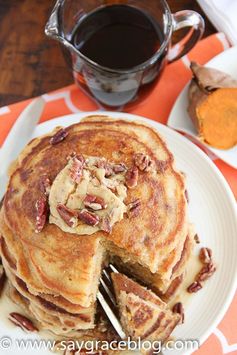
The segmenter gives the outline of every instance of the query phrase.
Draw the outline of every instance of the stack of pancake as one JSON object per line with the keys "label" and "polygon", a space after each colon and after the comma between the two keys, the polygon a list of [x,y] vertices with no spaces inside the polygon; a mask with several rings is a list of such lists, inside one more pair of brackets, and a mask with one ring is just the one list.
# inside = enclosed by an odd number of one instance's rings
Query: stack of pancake
{"label": "stack of pancake", "polygon": [[[141,123],[110,119],[104,116],[90,116],[79,123],[35,139],[27,145],[12,168],[8,187],[0,213],[1,253],[3,264],[9,280],[9,293],[12,299],[23,306],[41,327],[60,335],[82,338],[109,338],[110,329],[105,330],[103,317],[98,317],[98,307],[96,297],[102,268],[111,261],[125,272],[130,273],[144,284],[151,287],[165,302],[171,298],[184,278],[187,263],[192,253],[193,237],[188,219],[184,175],[175,169],[173,156],[160,136],[151,128]],[[97,191],[96,197],[90,191]]]}

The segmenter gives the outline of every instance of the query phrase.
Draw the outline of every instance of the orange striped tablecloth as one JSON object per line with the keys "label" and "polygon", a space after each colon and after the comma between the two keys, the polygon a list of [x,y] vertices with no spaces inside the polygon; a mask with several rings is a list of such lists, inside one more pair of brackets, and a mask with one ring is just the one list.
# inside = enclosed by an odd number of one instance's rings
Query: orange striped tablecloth
{"label": "orange striped tablecloth", "polygon": [[[192,51],[181,59],[167,66],[161,79],[148,99],[135,108],[131,109],[123,109],[127,112],[144,116],[159,122],[166,124],[171,109],[179,93],[191,77],[189,66],[191,60],[197,61],[202,65],[218,54],[229,47],[229,43],[223,33],[218,33],[200,41]],[[46,105],[40,121],[42,122],[59,116],[84,111],[90,111],[99,109],[98,105],[74,85],[72,85],[44,95],[43,96],[46,101]],[[226,354],[237,355],[237,293],[229,309],[224,318],[208,339],[195,354],[198,355],[219,355]],[[29,104],[30,100],[0,108],[0,144],[2,144],[15,121],[22,110]],[[206,151],[209,156],[215,163],[227,180],[236,198],[237,198],[237,170],[229,166],[222,161]]]}

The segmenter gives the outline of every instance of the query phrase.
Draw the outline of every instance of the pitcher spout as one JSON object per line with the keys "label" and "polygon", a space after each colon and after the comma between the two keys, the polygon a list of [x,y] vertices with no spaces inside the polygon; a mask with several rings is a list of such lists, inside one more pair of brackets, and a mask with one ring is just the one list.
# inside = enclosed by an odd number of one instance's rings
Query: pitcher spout
{"label": "pitcher spout", "polygon": [[57,1],[53,9],[49,19],[45,27],[45,34],[49,37],[54,39],[58,41],[68,49],[71,51],[75,51],[75,49],[73,45],[66,39],[60,25],[59,17],[60,9],[64,2],[64,0],[57,0]]}

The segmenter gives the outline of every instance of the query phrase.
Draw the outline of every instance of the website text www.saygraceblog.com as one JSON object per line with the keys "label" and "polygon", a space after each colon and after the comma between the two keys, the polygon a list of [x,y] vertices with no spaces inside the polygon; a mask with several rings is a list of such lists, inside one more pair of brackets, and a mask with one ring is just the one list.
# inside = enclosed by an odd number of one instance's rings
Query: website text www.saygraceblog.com
{"label": "website text www.saygraceblog.com", "polygon": [[101,353],[105,351],[130,351],[153,352],[155,355],[167,350],[176,351],[185,350],[194,351],[199,348],[199,341],[196,339],[181,339],[169,340],[164,344],[159,341],[143,341],[139,338],[136,342],[129,337],[125,340],[109,341],[102,340],[94,341],[82,341],[68,340],[56,341],[44,339],[13,339],[7,336],[0,338],[0,354],[2,349],[9,349],[13,348],[17,351],[33,350],[68,351],[76,355],[82,352],[90,354]]}

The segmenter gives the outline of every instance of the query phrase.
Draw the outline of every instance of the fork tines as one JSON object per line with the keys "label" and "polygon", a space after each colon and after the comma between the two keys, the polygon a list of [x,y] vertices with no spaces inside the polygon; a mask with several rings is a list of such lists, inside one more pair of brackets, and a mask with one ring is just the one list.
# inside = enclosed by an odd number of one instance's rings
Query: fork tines
{"label": "fork tines", "polygon": [[107,268],[103,269],[102,274],[100,278],[100,287],[97,293],[97,298],[104,311],[111,323],[114,328],[120,337],[122,339],[126,338],[126,334],[123,332],[121,324],[118,319],[117,314],[117,306],[114,294],[113,289],[112,281],[110,276],[111,272],[118,272],[116,268],[111,264],[107,267]]}

